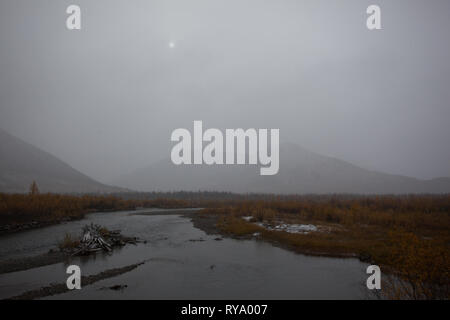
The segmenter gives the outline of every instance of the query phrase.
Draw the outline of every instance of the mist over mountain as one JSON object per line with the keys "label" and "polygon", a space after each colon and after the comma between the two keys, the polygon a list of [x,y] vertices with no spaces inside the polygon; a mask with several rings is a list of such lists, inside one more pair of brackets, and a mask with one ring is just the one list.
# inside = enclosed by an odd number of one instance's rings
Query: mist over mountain
{"label": "mist over mountain", "polygon": [[27,192],[30,185],[33,181],[36,181],[41,192],[74,193],[87,193],[96,192],[101,193],[116,192],[123,189],[108,186],[98,182],[81,173],[56,157],[17,138],[0,129],[0,192],[16,192],[18,193]]}
{"label": "mist over mountain", "polygon": [[200,190],[217,191],[226,191],[242,193],[278,193],[282,194],[297,193],[315,193],[319,194],[332,193],[381,194],[424,193],[450,193],[450,178],[441,178],[429,180],[422,180],[410,177],[389,174],[365,169],[342,160],[321,155],[293,144],[281,144],[280,149],[280,169],[278,175],[268,176],[259,176],[259,167],[254,165],[218,165],[208,166],[184,165],[176,166],[168,158],[145,168],[137,170],[130,174],[124,175],[115,181],[117,185],[141,191],[173,191],[177,190],[196,191]]}
{"label": "mist over mountain", "polygon": [[124,174],[113,183],[123,188],[107,186],[94,180],[78,171],[56,157],[13,136],[0,129],[0,192],[27,192],[32,181],[36,181],[41,192],[72,193],[99,193],[120,192],[128,189],[142,191],[226,191],[238,193],[274,193],[285,194],[296,193],[303,194],[314,193],[318,194],[333,193],[379,194],[428,193],[450,193],[450,178],[440,178],[429,180],[424,180],[398,175],[394,175],[365,169],[342,160],[321,155],[293,144],[281,144],[280,149],[280,167],[278,175],[268,176],[260,176],[258,165],[174,165],[169,158],[160,161],[148,167],[136,170],[129,174]]}

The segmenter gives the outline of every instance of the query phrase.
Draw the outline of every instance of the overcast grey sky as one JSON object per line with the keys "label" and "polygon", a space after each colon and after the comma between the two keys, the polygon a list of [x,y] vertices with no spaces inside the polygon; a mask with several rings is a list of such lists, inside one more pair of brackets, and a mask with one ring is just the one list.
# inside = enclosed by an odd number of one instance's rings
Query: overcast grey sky
{"label": "overcast grey sky", "polygon": [[[104,182],[170,155],[170,134],[175,128],[186,127],[192,131],[192,120],[202,120],[205,128],[279,128],[281,140],[293,142],[317,152],[346,160],[366,168],[424,178],[450,175],[450,41],[450,1],[446,0],[327,0],[133,0],[129,1],[107,0],[86,1],[0,0],[0,127],[13,134],[59,157],[77,169]],[[82,31],[68,31],[65,26],[66,6],[77,3],[82,8]],[[383,31],[369,31],[366,27],[366,7],[371,4],[381,5]]]}

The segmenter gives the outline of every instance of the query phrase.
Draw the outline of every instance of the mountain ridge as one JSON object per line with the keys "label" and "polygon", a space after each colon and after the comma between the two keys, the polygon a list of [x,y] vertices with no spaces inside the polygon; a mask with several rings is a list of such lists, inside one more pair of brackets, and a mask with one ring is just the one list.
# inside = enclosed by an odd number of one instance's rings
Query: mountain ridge
{"label": "mountain ridge", "polygon": [[135,171],[116,180],[114,184],[142,191],[177,191],[181,190],[190,191],[222,191],[244,193],[252,193],[307,194],[315,193],[320,194],[337,193],[374,194],[436,193],[450,193],[450,178],[445,177],[426,180],[400,175],[390,174],[363,168],[343,160],[319,154],[291,143],[285,143],[280,146],[280,169],[278,174],[273,176],[260,176],[258,166],[240,165],[221,165],[200,167],[193,165],[185,165],[177,166],[172,164],[169,158],[164,159],[149,166]]}
{"label": "mountain ridge", "polygon": [[110,193],[127,192],[131,190],[146,191],[220,191],[239,193],[306,194],[352,193],[357,194],[395,194],[418,193],[450,193],[450,178],[443,177],[426,180],[369,170],[340,159],[319,154],[292,143],[285,143],[280,146],[280,169],[278,175],[268,176],[260,176],[258,165],[224,165],[206,166],[185,165],[175,166],[168,157],[145,168],[135,170],[122,176],[114,182],[115,187],[103,184],[80,172],[55,156],[7,133],[0,128],[0,192],[17,193],[27,192],[32,181],[36,181],[41,192],[70,193]]}
{"label": "mountain ridge", "polygon": [[116,187],[112,187],[98,182],[75,169],[55,156],[24,141],[0,129],[0,192],[15,193],[20,193],[27,192],[30,184],[35,180],[41,192],[72,193],[108,193],[122,191],[123,189]]}

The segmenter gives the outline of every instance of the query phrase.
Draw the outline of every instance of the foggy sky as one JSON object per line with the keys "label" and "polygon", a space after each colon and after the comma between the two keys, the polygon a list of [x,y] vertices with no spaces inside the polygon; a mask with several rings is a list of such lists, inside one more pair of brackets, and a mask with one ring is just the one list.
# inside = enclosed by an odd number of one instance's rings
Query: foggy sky
{"label": "foggy sky", "polygon": [[[202,120],[205,128],[280,128],[280,140],[291,142],[320,153],[346,160],[366,168],[423,178],[450,176],[450,61],[450,1],[446,0],[369,0],[183,0],[97,1],[1,0],[0,5],[0,127],[13,134],[57,156],[85,174],[104,182],[169,156],[172,145],[170,135],[175,128],[192,128],[194,120]],[[79,4],[82,10],[82,31],[68,31],[65,26],[66,9],[69,4]],[[383,31],[369,31],[366,27],[366,8],[371,4],[381,5]]]}

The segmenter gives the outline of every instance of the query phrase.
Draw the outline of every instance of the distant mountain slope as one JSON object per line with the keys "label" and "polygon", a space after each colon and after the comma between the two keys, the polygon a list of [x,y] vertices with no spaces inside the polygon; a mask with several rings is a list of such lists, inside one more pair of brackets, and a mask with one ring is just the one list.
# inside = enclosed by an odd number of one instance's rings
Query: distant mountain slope
{"label": "distant mountain slope", "polygon": [[41,192],[48,192],[69,193],[73,192],[82,193],[100,192],[101,193],[116,192],[121,190],[121,189],[104,185],[79,172],[54,156],[27,143],[11,135],[0,129],[0,192],[27,192],[29,187],[33,180],[36,181]]}
{"label": "distant mountain slope", "polygon": [[115,184],[143,191],[174,191],[178,190],[195,191],[199,190],[218,191],[227,191],[243,193],[252,192],[289,194],[287,193],[316,193],[320,194],[331,193],[385,194],[414,193],[450,193],[450,178],[442,178],[430,180],[421,180],[413,178],[367,170],[341,160],[321,155],[307,150],[293,144],[285,144],[280,147],[280,169],[278,174],[273,176],[259,176],[259,169],[255,166],[240,166],[236,165],[228,166],[193,166],[175,166],[169,159],[161,161],[149,167],[138,170],[117,180]]}

